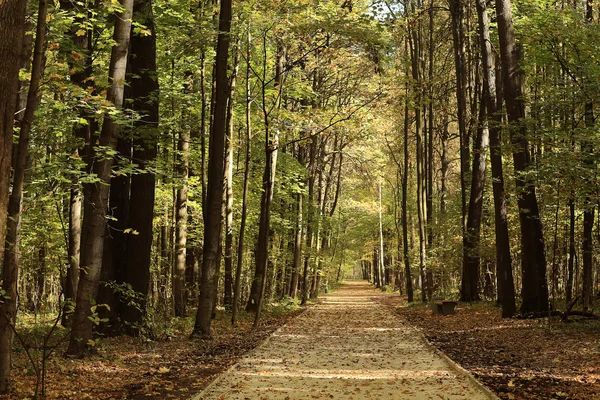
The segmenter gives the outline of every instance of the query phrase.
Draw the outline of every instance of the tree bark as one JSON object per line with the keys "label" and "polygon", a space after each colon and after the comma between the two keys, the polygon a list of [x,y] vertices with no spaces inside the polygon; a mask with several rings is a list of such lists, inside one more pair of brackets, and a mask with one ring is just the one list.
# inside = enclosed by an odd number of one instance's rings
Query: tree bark
{"label": "tree bark", "polygon": [[128,332],[132,334],[138,334],[144,320],[150,276],[151,254],[153,239],[153,226],[155,191],[155,174],[147,168],[156,160],[157,150],[159,112],[158,93],[159,89],[156,62],[156,33],[152,8],[152,0],[135,0],[133,10],[133,20],[140,23],[150,31],[149,35],[133,34],[131,41],[131,53],[129,61],[131,67],[130,96],[133,101],[131,108],[141,114],[141,119],[135,123],[133,143],[133,161],[140,172],[131,177],[131,189],[128,224],[132,232],[127,241],[127,251],[124,275],[124,282],[130,284],[133,290],[141,295],[137,305],[124,305],[121,311],[122,320],[126,323]]}
{"label": "tree bark", "polygon": [[229,97],[227,111],[226,155],[225,166],[225,180],[226,188],[225,192],[226,196],[225,207],[225,242],[224,261],[225,265],[224,282],[224,305],[228,310],[232,305],[233,275],[233,161],[234,154],[233,149],[233,126],[234,98],[237,76],[239,65],[239,50],[240,44],[239,39],[234,52],[233,63],[233,71],[231,75],[229,89]]}
{"label": "tree bark", "polygon": [[[93,163],[93,171],[99,179],[99,184],[87,183],[89,196],[86,200],[87,207],[84,211],[84,217],[82,229],[86,239],[82,245],[81,260],[82,270],[80,278],[70,340],[67,354],[74,356],[83,356],[90,347],[92,336],[93,322],[88,318],[92,316],[92,306],[98,290],[106,225],[105,215],[108,202],[110,176],[113,162],[112,157],[103,155]],[[109,70],[110,85],[107,95],[107,100],[113,104],[115,108],[121,109],[123,105],[124,86],[130,37],[133,0],[122,0],[123,11],[118,14],[115,19],[114,38],[116,45],[112,48]],[[106,115],[100,136],[100,144],[105,150],[115,150],[119,132],[119,126],[110,116]]]}
{"label": "tree bark", "polygon": [[408,88],[407,86],[404,108],[404,161],[402,183],[402,221],[403,243],[403,251],[404,267],[406,283],[406,289],[408,302],[413,302],[414,298],[411,271],[409,255],[408,221],[408,210],[407,206],[408,186],[409,149],[409,111]]}
{"label": "tree bark", "polygon": [[221,239],[221,229],[222,219],[221,215],[223,192],[224,158],[226,127],[227,102],[229,94],[229,84],[227,74],[228,59],[232,13],[232,0],[222,0],[220,5],[219,24],[219,29],[215,67],[216,100],[214,108],[214,120],[211,131],[209,148],[208,180],[206,206],[206,217],[204,231],[204,239],[202,273],[200,288],[199,302],[193,334],[202,337],[210,337],[214,297],[214,290],[219,267],[218,263],[219,257],[217,253]]}
{"label": "tree bark", "polygon": [[238,240],[237,260],[232,307],[232,324],[235,325],[240,298],[241,275],[242,273],[245,233],[247,214],[247,202],[251,164],[252,131],[251,116],[251,97],[250,74],[251,50],[251,37],[250,28],[248,30],[246,58],[247,62],[246,75],[246,86],[245,90],[246,100],[246,153],[244,165],[244,178],[242,198],[242,207],[240,229]]}
{"label": "tree bark", "polygon": [[516,313],[515,297],[510,248],[502,161],[501,134],[501,117],[497,98],[495,65],[491,45],[489,22],[485,0],[477,0],[477,6],[480,34],[483,76],[483,96],[487,120],[492,122],[488,124],[489,134],[492,183],[494,203],[496,251],[496,264],[498,288],[498,294],[502,307],[502,315],[506,318],[512,317]]}
{"label": "tree bark", "polygon": [[453,38],[455,66],[456,86],[457,112],[460,146],[460,172],[462,220],[463,236],[466,234],[465,229],[465,225],[467,214],[467,190],[469,167],[469,152],[468,148],[469,144],[466,125],[467,119],[467,101],[466,97],[467,85],[467,75],[465,57],[465,46],[464,42],[465,38],[463,26],[464,22],[464,9],[461,0],[450,0],[449,5],[451,16],[452,34]]}
{"label": "tree bark", "polygon": [[77,188],[71,189],[69,206],[69,242],[68,247],[69,267],[66,274],[66,281],[64,297],[66,303],[63,312],[61,324],[66,327],[70,327],[71,323],[70,316],[72,313],[72,309],[75,304],[75,300],[79,278],[80,268],[81,231],[82,203],[81,191]]}
{"label": "tree bark", "polygon": [[[588,311],[592,301],[593,297],[592,289],[593,285],[593,229],[595,214],[595,203],[593,193],[596,191],[593,190],[595,177],[594,147],[591,141],[587,140],[582,140],[581,147],[584,165],[587,170],[589,175],[585,182],[588,186],[584,206],[583,232],[582,247],[583,275],[583,307],[584,311]],[[595,120],[593,111],[594,105],[591,101],[585,104],[584,118],[586,127],[592,131],[595,124]],[[585,18],[588,23],[593,23],[593,4],[592,0],[587,0]]]}
{"label": "tree bark", "polygon": [[[7,393],[10,388],[11,357],[13,338],[13,331],[11,325],[15,325],[17,308],[18,253],[14,247],[18,240],[22,194],[29,137],[35,109],[38,99],[38,89],[43,72],[47,1],[39,0],[37,28],[34,58],[25,114],[21,124],[17,157],[12,186],[12,193],[9,201],[9,194],[11,179],[11,167],[14,109],[17,103],[18,79],[22,53],[21,44],[24,38],[26,1],[14,1],[0,0],[0,64],[0,137],[0,228],[0,242],[5,245],[0,247],[0,256],[5,257],[2,273],[2,289],[3,293],[0,304],[0,393]],[[8,227],[6,235],[3,227]]]}
{"label": "tree bark", "polygon": [[525,176],[531,165],[525,117],[525,106],[522,89],[523,74],[519,66],[521,56],[516,41],[512,19],[511,0],[497,0],[496,5],[496,15],[497,15],[504,90],[503,91],[508,119],[510,136],[513,149],[513,158],[518,196],[519,217],[521,228],[522,281],[522,301],[521,312],[525,313],[536,312],[544,312],[548,310],[548,292],[546,280],[546,261],[543,234],[534,183]]}
{"label": "tree bark", "polygon": [[189,132],[184,126],[179,134],[178,146],[179,160],[177,168],[179,177],[181,181],[180,185],[177,190],[176,198],[175,243],[176,254],[173,272],[173,289],[175,312],[175,316],[180,317],[186,316],[186,299],[187,301],[185,275],[186,269],[187,223],[188,215],[187,211],[188,189],[189,158],[190,154],[189,146],[190,138]]}
{"label": "tree bark", "polygon": [[487,151],[489,146],[489,134],[487,120],[487,116],[484,112],[483,103],[480,112],[479,124],[477,128],[477,136],[474,144],[471,186],[466,229],[463,238],[463,268],[461,290],[461,301],[471,302],[480,300],[479,287],[480,259],[480,237],[484,190],[485,186],[486,162]]}

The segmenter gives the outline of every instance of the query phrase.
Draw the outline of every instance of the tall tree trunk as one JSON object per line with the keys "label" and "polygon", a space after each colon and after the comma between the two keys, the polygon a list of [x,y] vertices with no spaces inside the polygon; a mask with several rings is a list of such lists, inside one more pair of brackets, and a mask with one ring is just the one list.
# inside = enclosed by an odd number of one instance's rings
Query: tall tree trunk
{"label": "tall tree trunk", "polygon": [[412,280],[409,253],[408,220],[408,215],[407,200],[408,192],[409,142],[409,111],[408,88],[407,86],[406,92],[404,108],[404,164],[403,168],[404,172],[402,179],[402,221],[403,243],[403,254],[407,296],[408,298],[408,302],[413,302],[414,300]]}
{"label": "tall tree trunk", "polygon": [[[89,347],[88,341],[92,339],[92,302],[95,298],[98,290],[106,225],[105,215],[108,202],[110,176],[113,162],[112,157],[101,156],[93,165],[93,171],[100,180],[100,184],[87,184],[89,197],[86,201],[82,230],[86,239],[82,245],[81,262],[83,270],[80,276],[77,298],[70,340],[67,354],[75,356],[82,356]],[[115,17],[114,39],[116,44],[112,49],[109,69],[110,87],[107,93],[107,99],[118,109],[122,109],[125,78],[130,37],[133,0],[122,0],[123,10]],[[119,126],[109,115],[105,116],[100,138],[100,147],[115,150],[119,132]]]}
{"label": "tall tree trunk", "polygon": [[518,205],[521,230],[522,280],[522,313],[548,311],[548,292],[546,280],[546,262],[543,232],[538,207],[534,183],[526,176],[531,164],[525,117],[525,106],[522,89],[523,73],[519,66],[521,56],[516,41],[512,19],[511,0],[497,0],[496,5],[496,10],[502,65],[504,96],[509,124],[509,129],[513,151],[513,160],[516,177],[516,183],[518,194]]}
{"label": "tall tree trunk", "polygon": [[303,214],[303,195],[301,192],[296,195],[297,200],[296,205],[296,222],[294,244],[294,254],[290,292],[290,298],[296,298],[297,296],[299,274],[302,263],[302,244],[303,222],[302,218]]}
{"label": "tall tree trunk", "polygon": [[246,152],[244,166],[244,177],[242,199],[242,207],[240,229],[238,240],[237,260],[232,307],[232,325],[236,323],[237,312],[239,307],[240,295],[241,278],[243,263],[243,259],[245,232],[247,215],[247,201],[249,185],[251,162],[252,133],[251,116],[251,85],[250,81],[251,59],[251,36],[250,29],[248,29],[246,57],[247,62],[246,69],[246,85],[245,89],[246,103],[245,118],[246,116]]}
{"label": "tall tree trunk", "polygon": [[[120,297],[121,293],[115,285],[121,285],[123,281],[127,251],[128,235],[124,233],[129,226],[128,220],[131,183],[131,177],[125,174],[113,175],[110,181],[109,206],[105,209],[111,219],[107,220],[104,240],[100,283],[97,296],[95,300],[97,304],[105,304],[109,306],[98,308],[98,317],[109,320],[97,328],[104,334],[115,336],[122,333],[119,315]],[[122,134],[118,139],[116,150],[123,161],[129,163],[132,155],[132,141],[128,131],[126,136]],[[130,90],[126,87],[125,91]]]}
{"label": "tall tree trunk", "polygon": [[133,101],[132,108],[143,116],[135,123],[133,145],[133,161],[140,172],[131,177],[131,191],[128,224],[132,232],[127,241],[127,252],[124,275],[124,282],[130,284],[133,290],[141,295],[139,304],[133,305],[125,304],[121,311],[122,320],[126,323],[129,333],[138,334],[145,314],[150,277],[151,253],[153,238],[153,226],[155,190],[155,175],[147,168],[156,160],[157,150],[159,113],[158,94],[159,89],[156,62],[156,34],[151,0],[134,0],[133,20],[144,25],[150,34],[133,34],[131,41],[131,54],[129,58],[131,75],[130,84],[130,96]]}
{"label": "tall tree trunk", "polygon": [[[382,185],[380,181],[378,185],[379,201],[379,237],[380,241],[379,246],[379,255],[380,253],[379,262],[379,273],[380,277],[384,278],[384,257],[385,259],[384,250],[383,223],[383,217],[382,194]],[[384,286],[384,279],[381,279],[381,284],[380,284],[382,291]]]}
{"label": "tall tree trunk", "polygon": [[421,54],[421,46],[420,29],[413,29],[409,38],[411,41],[412,78],[415,83],[415,97],[416,106],[414,111],[415,118],[416,151],[417,171],[416,175],[417,181],[417,209],[418,223],[419,245],[419,263],[421,286],[421,297],[423,302],[427,302],[426,263],[426,220],[424,180],[424,171],[423,132],[421,106],[422,94],[420,90],[421,74],[419,62]]}
{"label": "tall tree trunk", "polygon": [[[80,270],[80,254],[82,239],[81,221],[83,205],[83,196],[79,181],[77,178],[73,184],[78,186],[72,190],[70,206],[69,231],[69,268],[66,275],[67,283],[64,298],[72,300],[65,303],[62,322],[63,326],[70,326],[73,309],[75,302]],[[94,81],[89,79],[92,75],[92,48],[93,44],[92,29],[88,29],[84,35],[78,35],[76,29],[72,28],[70,35],[78,58],[84,56],[81,60],[74,58],[69,61],[70,80],[81,88],[87,93],[94,92]],[[98,126],[97,118],[91,116],[88,107],[79,107],[78,116],[87,123],[83,124],[77,124],[73,129],[75,136],[83,141],[83,148],[73,150],[81,155],[85,165],[89,165],[90,161],[92,137],[96,137]],[[68,0],[61,0],[60,5],[61,9],[70,10],[76,6]],[[78,18],[77,21],[81,23],[84,18]],[[88,13],[92,12],[91,8]]]}
{"label": "tall tree trunk", "polygon": [[268,126],[268,116],[265,111],[265,149],[266,157],[265,168],[263,178],[263,192],[261,200],[261,211],[259,219],[259,231],[257,249],[255,256],[256,262],[256,268],[254,281],[252,288],[256,282],[256,290],[251,290],[251,298],[254,297],[256,306],[255,309],[256,312],[255,325],[256,326],[260,317],[261,309],[261,304],[264,297],[267,278],[268,258],[268,248],[270,232],[270,217],[277,158],[278,149],[278,134],[276,130],[271,138]]}
{"label": "tall tree trunk", "polygon": [[[9,199],[14,114],[19,84],[18,74],[22,56],[21,44],[23,40],[25,25],[25,11],[26,1],[12,1],[0,0],[0,64],[0,137],[0,233],[0,241],[4,259],[2,274],[2,289],[3,293],[0,306],[0,393],[7,393],[10,388],[10,376],[13,333],[11,326],[15,324],[17,308],[18,252],[14,247],[18,241],[23,186],[30,131],[38,98],[38,90],[44,67],[44,46],[45,40],[47,0],[39,0],[35,50],[25,115],[22,120],[11,194]],[[7,227],[6,235],[3,227]]]}
{"label": "tall tree trunk", "polygon": [[234,51],[233,64],[233,71],[230,80],[230,86],[227,113],[226,153],[225,168],[226,199],[225,204],[225,242],[224,261],[225,265],[224,284],[224,305],[228,310],[232,305],[233,275],[233,161],[233,126],[234,98],[239,62],[239,55],[240,41],[238,40]]}
{"label": "tall tree trunk", "polygon": [[573,297],[573,286],[575,270],[575,265],[574,265],[576,253],[575,242],[575,204],[572,193],[569,202],[569,242],[568,265],[567,270],[566,295],[566,299],[568,305]]}
{"label": "tall tree trunk", "polygon": [[480,301],[479,288],[480,258],[479,253],[482,211],[483,209],[483,200],[485,184],[486,162],[487,151],[489,144],[489,134],[486,113],[485,115],[483,104],[480,111],[479,124],[477,128],[477,136],[474,144],[473,155],[473,163],[470,196],[466,229],[463,238],[463,267],[461,291],[461,301]]}
{"label": "tall tree trunk", "polygon": [[466,234],[465,230],[465,226],[467,214],[467,191],[469,168],[469,143],[466,124],[467,122],[467,73],[465,60],[464,10],[461,0],[450,0],[449,5],[451,16],[451,21],[454,50],[456,85],[457,115],[459,132],[460,148],[460,167],[461,201],[463,236]]}
{"label": "tall tree trunk", "polygon": [[477,0],[477,6],[480,34],[483,76],[483,97],[488,121],[492,122],[488,124],[491,152],[490,156],[495,218],[496,263],[499,298],[502,306],[502,314],[505,318],[513,316],[516,311],[515,296],[509,238],[502,160],[501,137],[501,116],[499,112],[499,104],[497,100],[496,79],[496,74],[489,30],[489,22],[485,0]]}
{"label": "tall tree trunk", "polygon": [[186,299],[187,301],[185,276],[186,268],[187,234],[187,223],[188,215],[187,211],[189,159],[190,153],[189,147],[190,137],[189,132],[184,126],[179,134],[178,149],[179,156],[178,165],[178,174],[181,181],[180,185],[177,190],[176,201],[176,228],[175,232],[176,236],[175,241],[176,254],[173,272],[173,282],[172,280],[175,311],[175,316],[180,317],[186,316]]}
{"label": "tall tree trunk", "polygon": [[[273,195],[273,190],[278,150],[278,130],[271,133],[270,124],[270,119],[266,101],[266,88],[263,83],[262,94],[262,98],[263,120],[265,132],[265,166],[262,183],[262,190],[258,238],[255,254],[255,272],[248,304],[246,310],[250,312],[256,312],[257,317],[254,322],[258,321],[258,317],[260,312],[262,299],[264,295],[266,283],[268,262],[268,250],[270,231],[270,222],[271,206]],[[265,47],[264,65],[266,68],[266,49]],[[266,77],[263,73],[263,82],[266,82]]]}
{"label": "tall tree trunk", "polygon": [[211,326],[214,298],[214,290],[219,267],[218,262],[219,258],[217,253],[221,239],[221,226],[222,222],[221,213],[223,193],[224,159],[225,138],[226,134],[227,101],[229,96],[229,85],[227,72],[232,10],[231,0],[222,0],[220,5],[219,24],[219,29],[215,67],[216,99],[214,110],[214,120],[211,131],[209,149],[208,181],[206,205],[206,217],[204,231],[204,239],[202,273],[200,288],[199,302],[193,334],[203,337],[211,337]]}
{"label": "tall tree trunk", "polygon": [[[595,192],[594,187],[595,174],[594,147],[590,140],[582,140],[581,144],[581,148],[584,164],[589,174],[586,184],[588,185],[584,207],[582,251],[583,267],[583,308],[586,312],[591,304],[593,297],[592,291],[593,283],[593,229],[595,213],[595,202],[593,194]],[[595,123],[593,111],[594,104],[588,101],[585,105],[585,112],[584,116],[586,128],[593,130]],[[593,5],[592,0],[586,0],[586,11],[585,18],[588,23],[593,23]]]}
{"label": "tall tree trunk", "polygon": [[309,278],[310,264],[311,254],[314,242],[314,232],[313,228],[314,216],[314,197],[316,153],[317,151],[318,138],[313,135],[309,150],[309,161],[308,168],[309,172],[308,181],[307,217],[306,232],[305,237],[307,250],[304,259],[304,264],[302,282],[302,297],[301,304],[305,305],[309,299],[310,289],[308,280]]}
{"label": "tall tree trunk", "polygon": [[71,327],[70,315],[72,314],[72,309],[75,304],[75,300],[79,278],[81,238],[81,220],[82,202],[81,191],[77,188],[71,189],[69,206],[69,240],[68,247],[69,267],[66,274],[66,281],[64,297],[66,303],[63,312],[61,324],[66,327]]}

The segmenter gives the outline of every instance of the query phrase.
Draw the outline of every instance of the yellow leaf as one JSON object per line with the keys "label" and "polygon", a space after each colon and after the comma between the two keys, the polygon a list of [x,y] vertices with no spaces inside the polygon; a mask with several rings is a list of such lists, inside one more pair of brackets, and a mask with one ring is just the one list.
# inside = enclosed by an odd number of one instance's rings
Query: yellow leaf
{"label": "yellow leaf", "polygon": [[86,31],[82,29],[80,29],[75,32],[76,36],[84,36],[86,33]]}

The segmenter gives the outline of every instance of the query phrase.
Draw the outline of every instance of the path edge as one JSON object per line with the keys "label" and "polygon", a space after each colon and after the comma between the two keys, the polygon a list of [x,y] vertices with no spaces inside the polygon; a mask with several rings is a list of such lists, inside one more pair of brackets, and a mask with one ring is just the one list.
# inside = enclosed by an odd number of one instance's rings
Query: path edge
{"label": "path edge", "polygon": [[446,355],[443,351],[438,348],[428,340],[424,333],[418,328],[406,321],[410,325],[419,333],[425,343],[433,350],[435,354],[439,356],[446,361],[454,371],[461,375],[465,376],[471,383],[479,389],[491,400],[501,400],[494,392],[478,380],[474,375],[459,364]]}
{"label": "path edge", "polygon": [[254,348],[239,358],[235,363],[225,370],[219,373],[219,375],[201,391],[188,399],[191,400],[202,400],[205,395],[207,394],[210,389],[221,381],[227,373],[235,369],[238,365],[241,359],[251,356],[252,354],[256,352],[264,346],[266,346],[271,339],[279,332],[285,328],[294,320],[299,317],[303,315],[317,304],[319,303],[318,302],[305,306],[304,310],[298,315],[292,318],[269,335],[264,341]]}

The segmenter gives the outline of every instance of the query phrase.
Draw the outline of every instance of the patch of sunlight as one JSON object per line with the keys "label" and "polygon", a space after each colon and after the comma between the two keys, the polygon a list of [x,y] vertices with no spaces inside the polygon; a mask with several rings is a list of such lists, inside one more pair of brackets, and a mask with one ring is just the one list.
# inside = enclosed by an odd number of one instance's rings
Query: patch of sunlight
{"label": "patch of sunlight", "polygon": [[364,327],[362,328],[350,328],[351,330],[356,331],[376,331],[380,332],[393,331],[406,331],[406,328],[391,328],[371,327]]}
{"label": "patch of sunlight", "polygon": [[[511,376],[512,379],[532,380],[535,378],[551,379],[570,382],[587,383],[595,383],[600,381],[600,374],[562,374],[552,373],[548,371],[542,371],[528,370],[521,373],[517,373]],[[501,377],[505,378],[508,376],[504,373],[498,372],[489,372],[488,370],[479,372],[481,375],[485,375],[493,377]]]}
{"label": "patch of sunlight", "polygon": [[353,370],[322,369],[318,370],[310,369],[283,369],[278,367],[270,368],[267,366],[261,366],[261,370],[256,372],[244,371],[236,371],[235,373],[240,375],[249,377],[253,376],[262,377],[267,376],[293,378],[333,379],[373,380],[391,380],[404,379],[425,380],[431,378],[439,378],[448,377],[451,375],[446,371],[434,369],[435,370],[381,370],[373,371],[357,369]]}
{"label": "patch of sunlight", "polygon": [[301,338],[311,338],[311,337],[307,335],[297,334],[278,333],[277,333],[277,332],[273,334],[273,336],[282,337]]}
{"label": "patch of sunlight", "polygon": [[449,334],[460,333],[465,333],[481,331],[492,331],[506,329],[524,329],[533,328],[533,327],[517,325],[495,325],[497,326],[485,327],[480,327],[468,329],[461,330],[457,330],[441,331],[441,333]]}

